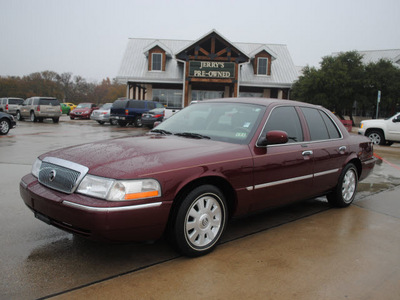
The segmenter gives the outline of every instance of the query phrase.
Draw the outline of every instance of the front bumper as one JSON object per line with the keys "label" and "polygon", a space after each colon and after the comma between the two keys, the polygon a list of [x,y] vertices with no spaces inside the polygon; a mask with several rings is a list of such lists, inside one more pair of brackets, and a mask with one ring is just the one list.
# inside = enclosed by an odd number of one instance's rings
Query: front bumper
{"label": "front bumper", "polygon": [[168,220],[169,213],[171,206],[171,202],[164,202],[157,198],[144,201],[132,201],[129,203],[111,202],[76,194],[66,194],[49,189],[41,185],[33,175],[29,174],[21,178],[20,187],[20,193],[25,203],[34,213],[37,218],[47,223],[69,232],[80,235],[93,240],[108,241],[135,241],[154,240],[160,238],[164,231]]}

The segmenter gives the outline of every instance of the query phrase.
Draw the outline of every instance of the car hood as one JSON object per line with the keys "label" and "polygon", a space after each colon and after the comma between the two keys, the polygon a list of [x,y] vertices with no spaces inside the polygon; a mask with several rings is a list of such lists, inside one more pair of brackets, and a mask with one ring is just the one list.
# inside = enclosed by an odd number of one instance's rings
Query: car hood
{"label": "car hood", "polygon": [[191,167],[189,166],[201,165],[233,159],[242,159],[250,156],[248,145],[239,145],[203,139],[195,139],[172,136],[144,135],[144,136],[128,137],[97,142],[75,146],[49,152],[40,156],[41,159],[48,156],[55,157],[80,164],[89,168],[89,174],[118,179],[130,179],[140,177],[145,177],[170,170]]}
{"label": "car hood", "polygon": [[77,108],[72,111],[72,112],[76,113],[77,112],[88,112],[91,110],[88,108],[78,108],[80,109]]}

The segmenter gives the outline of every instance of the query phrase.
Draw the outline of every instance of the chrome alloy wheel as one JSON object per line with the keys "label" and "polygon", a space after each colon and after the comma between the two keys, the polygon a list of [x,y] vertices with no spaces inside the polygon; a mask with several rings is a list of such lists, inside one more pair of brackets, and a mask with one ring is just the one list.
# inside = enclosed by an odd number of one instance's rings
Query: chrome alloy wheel
{"label": "chrome alloy wheel", "polygon": [[369,134],[369,136],[368,136],[373,144],[378,145],[382,144],[381,143],[381,137],[378,133],[372,132],[374,133]]}
{"label": "chrome alloy wheel", "polygon": [[224,220],[223,221],[224,216],[220,204],[222,202],[217,200],[217,196],[213,194],[206,194],[200,196],[193,202],[186,215],[185,220],[185,237],[189,245],[194,249],[200,248],[205,249],[212,247],[219,238],[221,234]]}
{"label": "chrome alloy wheel", "polygon": [[344,202],[348,203],[351,202],[355,192],[356,192],[357,178],[354,169],[349,169],[346,173],[343,179],[342,190],[342,195]]}

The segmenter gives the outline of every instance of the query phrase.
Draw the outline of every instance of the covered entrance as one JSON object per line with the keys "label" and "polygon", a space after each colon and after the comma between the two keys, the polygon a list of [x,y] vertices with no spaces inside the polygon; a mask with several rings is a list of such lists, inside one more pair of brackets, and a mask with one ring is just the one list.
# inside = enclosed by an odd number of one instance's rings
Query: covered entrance
{"label": "covered entrance", "polygon": [[191,101],[200,101],[205,99],[225,97],[238,97],[238,87],[239,68],[240,64],[245,63],[249,61],[249,57],[222,37],[214,31],[188,46],[183,50],[176,54],[176,58],[180,61],[184,63],[184,106],[189,105]]}

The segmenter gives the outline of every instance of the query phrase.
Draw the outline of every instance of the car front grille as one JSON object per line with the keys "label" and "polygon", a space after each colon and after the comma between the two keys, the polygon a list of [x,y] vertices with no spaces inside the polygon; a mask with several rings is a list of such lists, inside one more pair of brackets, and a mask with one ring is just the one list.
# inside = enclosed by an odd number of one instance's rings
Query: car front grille
{"label": "car front grille", "polygon": [[58,191],[70,194],[74,192],[80,182],[86,174],[89,168],[74,163],[59,159],[50,157],[48,157],[43,160],[39,173],[39,182],[45,186]]}

